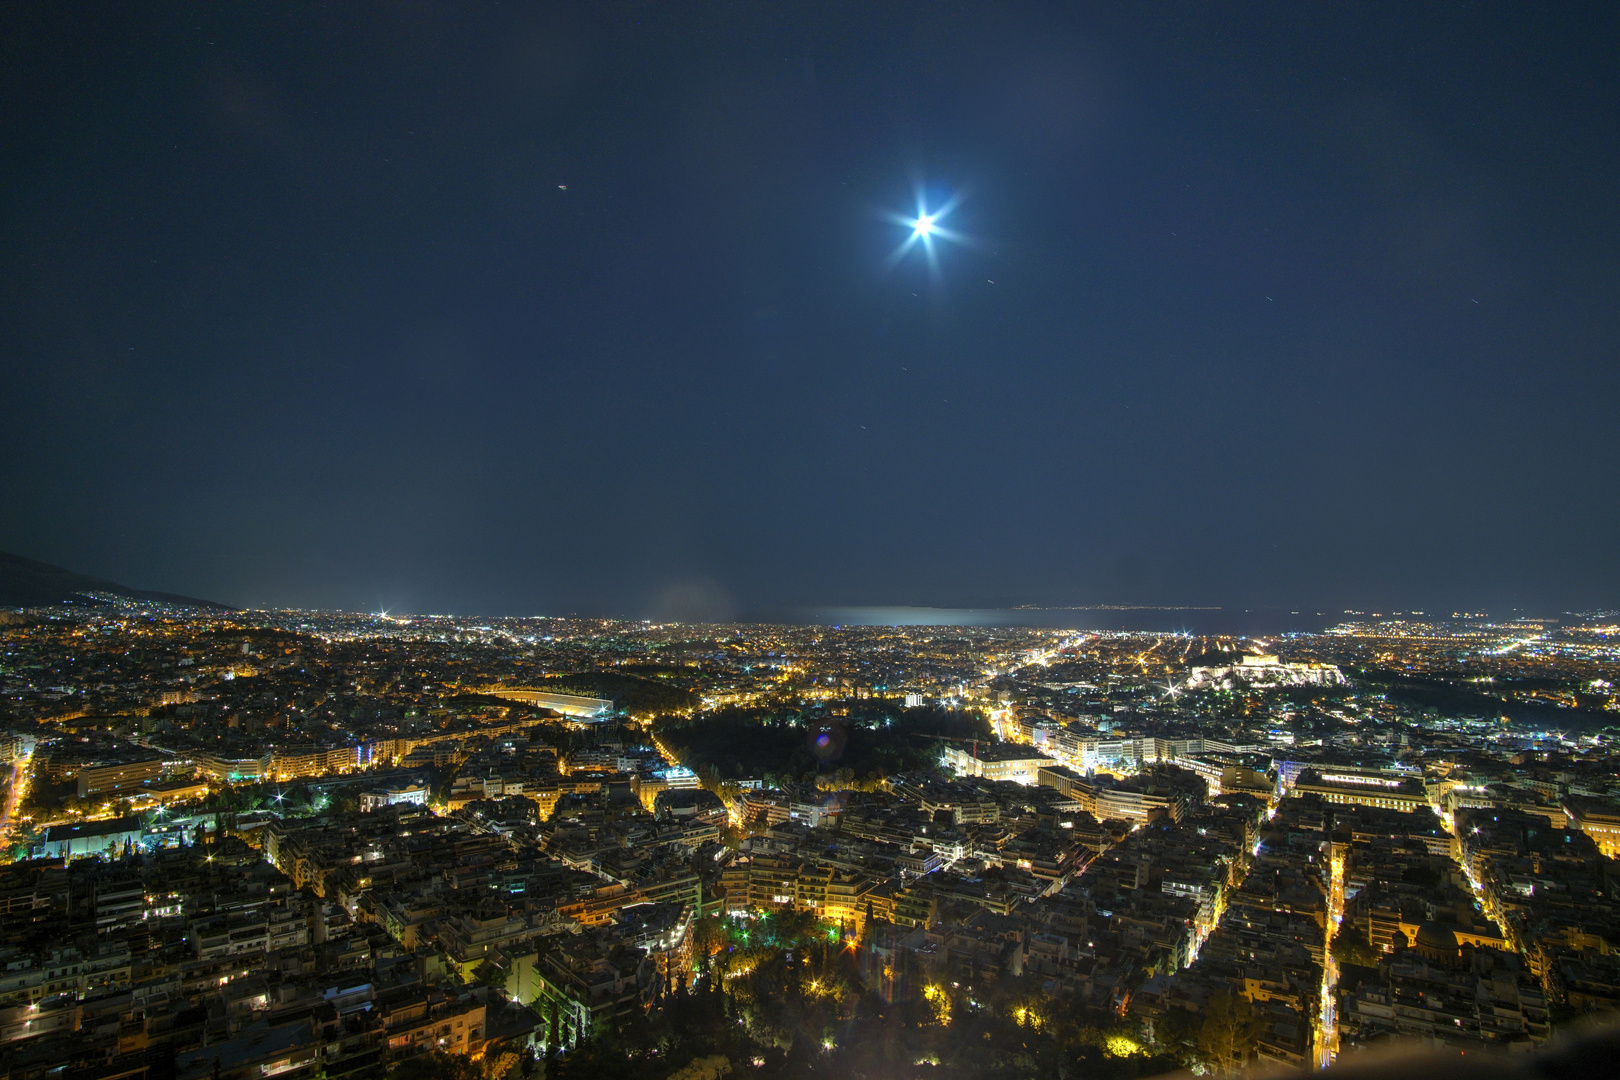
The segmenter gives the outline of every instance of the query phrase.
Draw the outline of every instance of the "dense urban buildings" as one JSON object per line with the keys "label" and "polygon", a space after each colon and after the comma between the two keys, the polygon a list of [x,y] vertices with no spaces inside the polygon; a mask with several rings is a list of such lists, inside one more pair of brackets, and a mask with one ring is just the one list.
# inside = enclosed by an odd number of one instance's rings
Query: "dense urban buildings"
{"label": "dense urban buildings", "polygon": [[1108,1075],[1325,1063],[1342,1051],[1400,1037],[1465,1052],[1531,1048],[1574,1019],[1620,1006],[1620,768],[1612,755],[1620,719],[1620,626],[1612,612],[1539,620],[1354,613],[1325,633],[1256,640],[966,627],[691,625],[568,619],[397,618],[336,612],[218,612],[118,599],[94,605],[11,610],[0,627],[0,754],[8,764],[0,890],[0,1070],[13,1077],[164,1078],[607,1075],[1039,1075],[1080,1063]]}

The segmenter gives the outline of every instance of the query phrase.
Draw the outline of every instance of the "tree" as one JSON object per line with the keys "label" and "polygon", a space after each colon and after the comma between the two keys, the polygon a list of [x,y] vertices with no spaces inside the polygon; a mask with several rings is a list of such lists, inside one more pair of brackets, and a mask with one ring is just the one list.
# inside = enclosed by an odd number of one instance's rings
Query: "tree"
{"label": "tree", "polygon": [[1346,921],[1332,940],[1331,951],[1335,959],[1341,964],[1369,967],[1377,967],[1383,957],[1381,951],[1372,946],[1363,934],[1353,931],[1350,923]]}
{"label": "tree", "polygon": [[720,1080],[730,1074],[732,1070],[729,1058],[719,1055],[696,1058],[682,1068],[671,1074],[668,1080]]}
{"label": "tree", "polygon": [[1228,990],[1222,990],[1211,996],[1207,1005],[1205,1018],[1199,1033],[1199,1050],[1206,1060],[1221,1071],[1230,1073],[1236,1070],[1254,1053],[1258,1039],[1263,1029],[1262,1021],[1248,1001]]}
{"label": "tree", "polygon": [[1184,1009],[1172,1008],[1153,1021],[1153,1040],[1163,1052],[1174,1055],[1179,1059],[1187,1057],[1190,1052],[1198,1046],[1201,1032],[1201,1020],[1196,1014]]}
{"label": "tree", "polygon": [[434,1051],[407,1058],[391,1066],[389,1070],[389,1080],[482,1080],[481,1070],[477,1064],[465,1056]]}

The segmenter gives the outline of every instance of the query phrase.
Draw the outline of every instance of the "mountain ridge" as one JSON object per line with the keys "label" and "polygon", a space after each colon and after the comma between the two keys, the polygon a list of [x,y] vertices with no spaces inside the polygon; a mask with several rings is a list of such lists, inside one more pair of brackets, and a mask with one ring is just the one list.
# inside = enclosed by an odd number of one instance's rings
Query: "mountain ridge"
{"label": "mountain ridge", "polygon": [[99,593],[129,599],[222,611],[239,610],[229,605],[167,592],[135,589],[107,580],[77,573],[62,567],[6,552],[0,552],[0,607],[36,607],[63,604],[106,603],[91,594]]}

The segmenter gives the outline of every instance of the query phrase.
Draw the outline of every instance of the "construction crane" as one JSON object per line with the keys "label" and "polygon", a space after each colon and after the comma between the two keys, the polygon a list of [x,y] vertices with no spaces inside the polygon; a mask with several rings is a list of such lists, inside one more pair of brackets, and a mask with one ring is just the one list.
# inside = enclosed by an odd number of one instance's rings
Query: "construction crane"
{"label": "construction crane", "polygon": [[977,746],[980,741],[990,742],[992,740],[982,740],[972,737],[957,737],[919,733],[910,733],[915,737],[955,742],[967,741],[972,745],[972,757],[977,758]]}

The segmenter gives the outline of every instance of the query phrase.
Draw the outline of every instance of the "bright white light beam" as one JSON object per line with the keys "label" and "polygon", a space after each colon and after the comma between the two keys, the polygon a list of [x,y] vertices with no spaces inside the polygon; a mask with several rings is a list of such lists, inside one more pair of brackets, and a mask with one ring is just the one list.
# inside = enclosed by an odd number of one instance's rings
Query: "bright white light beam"
{"label": "bright white light beam", "polygon": [[942,205],[931,211],[926,207],[920,191],[917,198],[916,211],[913,215],[887,214],[887,218],[894,223],[909,229],[909,233],[888,259],[889,268],[897,265],[914,246],[922,245],[930,268],[937,276],[939,267],[935,247],[935,241],[944,240],[959,244],[968,244],[968,237],[942,226],[941,221],[955,209],[961,196],[953,196]]}

